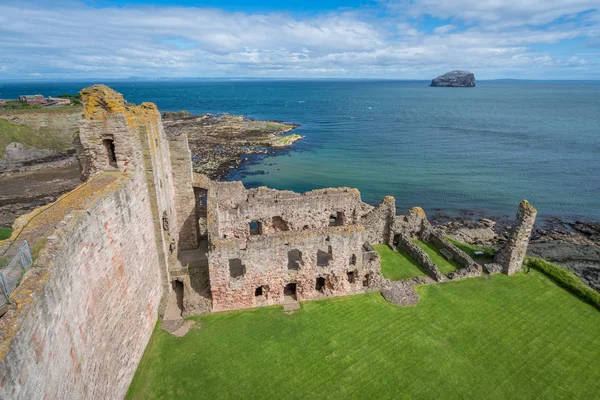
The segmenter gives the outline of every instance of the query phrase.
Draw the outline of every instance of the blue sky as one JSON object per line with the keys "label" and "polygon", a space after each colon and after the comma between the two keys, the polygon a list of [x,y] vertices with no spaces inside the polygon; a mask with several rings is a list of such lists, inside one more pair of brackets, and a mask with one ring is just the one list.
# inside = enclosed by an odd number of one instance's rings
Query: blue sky
{"label": "blue sky", "polygon": [[534,79],[600,79],[600,2],[596,0],[401,0],[344,1],[324,0],[253,1],[80,0],[1,0],[0,5],[0,79],[46,79],[154,77],[359,78],[428,79],[453,69],[473,70],[479,79],[513,78]]}

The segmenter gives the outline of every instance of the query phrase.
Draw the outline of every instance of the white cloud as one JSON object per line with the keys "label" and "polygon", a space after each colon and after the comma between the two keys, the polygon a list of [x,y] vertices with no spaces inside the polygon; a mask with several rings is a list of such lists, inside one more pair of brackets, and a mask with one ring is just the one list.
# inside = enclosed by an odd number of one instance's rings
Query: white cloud
{"label": "white cloud", "polygon": [[560,18],[568,18],[576,14],[592,10],[598,10],[600,6],[597,0],[400,0],[385,2],[390,9],[404,13],[408,12],[413,15],[428,15],[438,18],[488,24],[488,26],[505,26],[541,25],[550,23]]}
{"label": "white cloud", "polygon": [[[77,2],[62,3],[0,3],[0,68],[3,77],[23,78],[39,72],[45,77],[206,76],[339,76],[417,78],[425,79],[449,69],[473,69],[481,77],[497,77],[534,71],[547,77],[576,67],[579,78],[600,77],[599,56],[562,50],[556,54],[531,50],[537,44],[553,45],[569,39],[584,38],[592,44],[600,41],[600,19],[597,12],[591,12],[576,22],[563,17],[589,8],[592,2],[585,0],[568,0],[553,7],[536,0],[493,0],[480,4],[474,0],[415,0],[404,4],[405,13],[375,18],[370,14],[358,12],[328,13],[303,18],[283,13],[237,13],[214,9],[171,7],[92,8]],[[419,29],[419,17],[425,14],[470,23],[465,27],[458,23],[437,26],[431,33]],[[531,24],[551,22],[562,16],[561,22],[549,27],[537,28]]]}
{"label": "white cloud", "polygon": [[439,34],[445,34],[451,31],[456,29],[456,26],[451,24],[447,24],[449,25],[445,25],[437,27],[434,29],[434,33]]}

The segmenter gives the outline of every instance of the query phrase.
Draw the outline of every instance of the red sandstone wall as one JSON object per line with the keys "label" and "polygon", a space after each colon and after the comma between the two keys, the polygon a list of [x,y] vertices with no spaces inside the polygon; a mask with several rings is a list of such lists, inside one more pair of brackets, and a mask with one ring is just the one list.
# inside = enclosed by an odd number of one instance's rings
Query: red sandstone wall
{"label": "red sandstone wall", "polygon": [[[162,293],[159,266],[145,176],[142,169],[135,175],[127,179],[116,188],[106,188],[106,192],[85,210],[76,210],[61,225],[49,241],[36,263],[39,268],[31,271],[19,290],[26,291],[29,286],[37,287],[37,291],[27,294],[34,297],[33,302],[27,309],[18,310],[12,340],[0,366],[0,399],[118,399],[124,396],[157,320],[157,309]],[[36,283],[27,279],[40,279]]]}

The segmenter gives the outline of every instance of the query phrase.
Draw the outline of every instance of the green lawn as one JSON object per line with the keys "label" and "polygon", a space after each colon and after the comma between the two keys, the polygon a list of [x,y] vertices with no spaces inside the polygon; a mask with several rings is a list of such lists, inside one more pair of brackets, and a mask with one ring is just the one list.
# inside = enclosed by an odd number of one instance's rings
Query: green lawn
{"label": "green lawn", "polygon": [[377,292],[301,303],[302,309],[290,315],[283,313],[280,307],[273,307],[203,316],[195,319],[201,328],[192,330],[185,337],[177,338],[157,328],[149,344],[127,395],[127,399],[243,399],[247,398],[326,399],[466,399],[527,399],[531,398],[592,399],[600,394],[600,345],[600,312],[559,287],[539,272],[520,273],[510,277],[499,275],[417,287],[421,299],[417,306],[398,307],[386,302]]}
{"label": "green lawn", "polygon": [[436,245],[430,242],[428,243],[419,240],[415,240],[416,244],[428,254],[430,258],[436,265],[442,274],[447,274],[462,267],[455,261],[446,259],[443,255],[440,254],[439,249]]}
{"label": "green lawn", "polygon": [[[489,246],[481,246],[460,242],[448,237],[447,239],[453,244],[460,249],[466,253],[472,258],[475,259],[490,260],[494,258],[496,248]],[[480,251],[484,253],[483,255],[476,255],[475,252]]]}
{"label": "green lawn", "polygon": [[387,245],[383,244],[379,244],[373,246],[378,253],[381,259],[381,272],[384,277],[391,280],[400,280],[407,279],[418,276],[427,276],[420,268],[418,264],[407,254],[395,251]]}
{"label": "green lawn", "polygon": [[13,229],[9,228],[0,227],[0,240],[4,240],[9,238],[11,236],[12,230]]}

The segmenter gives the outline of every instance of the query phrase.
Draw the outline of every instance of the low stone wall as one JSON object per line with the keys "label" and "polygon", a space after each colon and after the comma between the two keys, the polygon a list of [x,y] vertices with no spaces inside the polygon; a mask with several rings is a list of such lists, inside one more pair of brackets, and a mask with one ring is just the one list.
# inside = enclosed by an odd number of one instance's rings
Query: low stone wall
{"label": "low stone wall", "polygon": [[480,276],[483,268],[464,252],[450,242],[444,237],[443,233],[436,229],[427,229],[424,233],[422,237],[424,241],[428,242],[430,241],[435,244],[438,248],[443,249],[452,255],[452,259],[461,265],[461,269],[451,272],[446,276],[451,280]]}
{"label": "low stone wall", "polygon": [[73,210],[59,225],[31,269],[13,294],[11,310],[0,319],[0,398],[5,399],[115,399],[124,397],[157,320],[157,310],[162,293],[159,265],[148,196],[144,173],[142,169],[134,176],[126,176],[97,194],[91,203],[89,199],[72,204]]}
{"label": "low stone wall", "polygon": [[408,255],[414,259],[428,275],[436,281],[440,282],[444,280],[444,277],[439,270],[435,264],[425,252],[416,244],[412,241],[410,237],[403,233],[398,235],[398,240],[399,238],[398,246],[402,249],[408,253]]}

